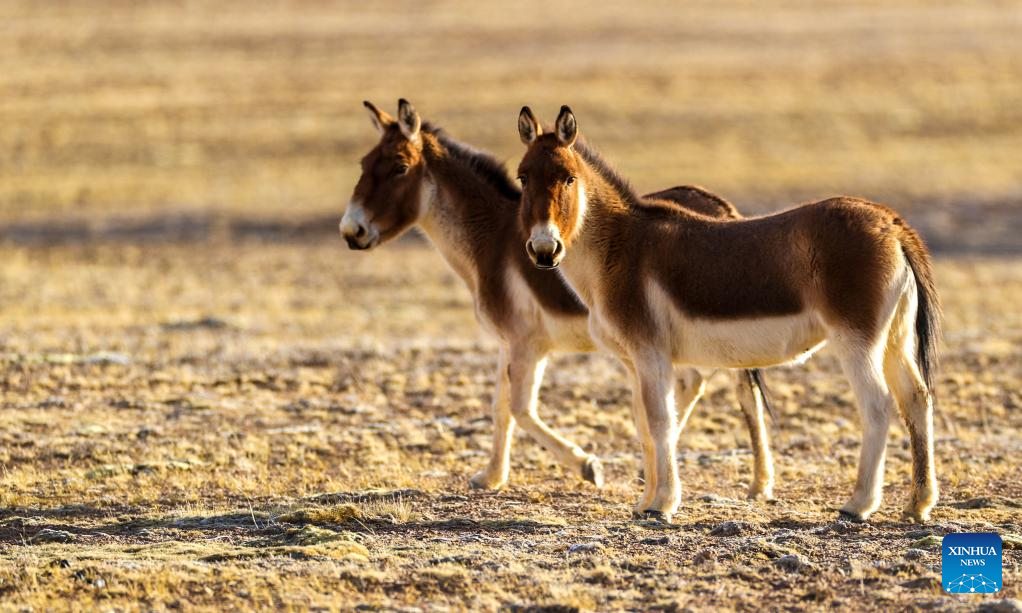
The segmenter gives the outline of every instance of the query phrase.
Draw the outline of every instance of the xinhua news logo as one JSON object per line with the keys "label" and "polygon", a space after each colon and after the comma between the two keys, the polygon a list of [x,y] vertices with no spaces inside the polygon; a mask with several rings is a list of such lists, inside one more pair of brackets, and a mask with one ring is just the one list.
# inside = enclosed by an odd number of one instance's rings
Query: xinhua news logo
{"label": "xinhua news logo", "polygon": [[944,536],[942,543],[942,579],[944,591],[952,594],[973,593],[996,593],[1002,588],[1002,541],[999,535],[991,533],[952,533]]}

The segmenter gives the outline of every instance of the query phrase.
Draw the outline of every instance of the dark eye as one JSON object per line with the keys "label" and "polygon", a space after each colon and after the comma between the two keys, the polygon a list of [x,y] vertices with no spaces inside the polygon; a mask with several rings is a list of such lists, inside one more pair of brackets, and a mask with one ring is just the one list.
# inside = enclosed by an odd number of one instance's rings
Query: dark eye
{"label": "dark eye", "polygon": [[527,177],[524,175],[519,175],[517,178],[520,183],[524,186],[526,185],[527,181]]}
{"label": "dark eye", "polygon": [[409,166],[405,165],[400,165],[395,168],[394,173],[395,176],[400,176],[405,174],[409,171]]}
{"label": "dark eye", "polygon": [[568,185],[572,185],[574,183],[575,179],[575,177],[571,176],[569,176],[566,181],[567,186]]}

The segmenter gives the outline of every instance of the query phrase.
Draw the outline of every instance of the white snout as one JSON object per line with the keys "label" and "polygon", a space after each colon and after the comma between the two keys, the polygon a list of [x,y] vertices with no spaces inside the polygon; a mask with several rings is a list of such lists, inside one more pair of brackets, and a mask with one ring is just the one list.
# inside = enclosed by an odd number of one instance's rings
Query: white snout
{"label": "white snout", "polygon": [[551,224],[538,224],[533,227],[529,240],[526,244],[526,250],[535,265],[539,268],[543,269],[556,268],[564,256],[564,247],[560,237],[559,230]]}
{"label": "white snout", "polygon": [[368,219],[364,208],[357,201],[351,201],[348,206],[339,225],[340,234],[352,249],[366,249],[376,245],[379,238],[379,233],[376,227]]}
{"label": "white snout", "polygon": [[530,237],[530,241],[534,250],[538,252],[553,252],[561,241],[559,229],[552,223],[538,224],[533,226]]}

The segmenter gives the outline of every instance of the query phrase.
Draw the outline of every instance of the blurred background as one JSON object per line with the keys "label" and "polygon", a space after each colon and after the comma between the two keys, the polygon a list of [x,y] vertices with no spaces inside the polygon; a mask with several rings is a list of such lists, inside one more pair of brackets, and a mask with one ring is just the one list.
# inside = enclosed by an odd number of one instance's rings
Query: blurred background
{"label": "blurred background", "polygon": [[406,2],[335,3],[309,0],[270,2],[185,2],[1,2],[0,12],[0,241],[30,242],[77,240],[103,232],[195,239],[206,235],[210,224],[269,232],[332,232],[358,174],[358,161],[377,140],[360,104],[366,98],[393,112],[398,97],[409,97],[424,117],[515,165],[521,152],[514,127],[517,110],[528,103],[548,122],[562,103],[572,104],[585,134],[644,192],[681,183],[698,183],[730,199],[747,212],[764,212],[836,194],[853,194],[885,202],[906,213],[937,249],[994,252],[1022,249],[1022,6],[1018,2],[897,0],[842,2],[713,0],[704,2],[578,3]]}

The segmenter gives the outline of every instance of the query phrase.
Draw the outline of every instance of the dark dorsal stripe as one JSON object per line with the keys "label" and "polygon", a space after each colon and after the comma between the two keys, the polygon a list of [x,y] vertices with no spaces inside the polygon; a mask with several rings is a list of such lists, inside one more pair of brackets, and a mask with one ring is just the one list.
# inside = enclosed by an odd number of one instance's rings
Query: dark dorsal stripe
{"label": "dark dorsal stripe", "polygon": [[[737,209],[728,201],[706,190],[693,186],[680,186],[654,194],[640,196],[634,189],[629,181],[618,173],[592,146],[580,136],[576,141],[574,148],[593,171],[597,173],[616,193],[620,200],[634,212],[641,215],[674,217],[701,214],[716,218],[729,218],[736,219],[741,217]],[[685,201],[695,201],[689,204]]]}
{"label": "dark dorsal stripe", "polygon": [[503,197],[514,200],[519,200],[521,196],[520,189],[510,177],[504,164],[491,155],[476,149],[451,137],[440,127],[427,122],[422,125],[422,130],[434,135],[451,156],[464,164],[479,177],[496,190]]}

